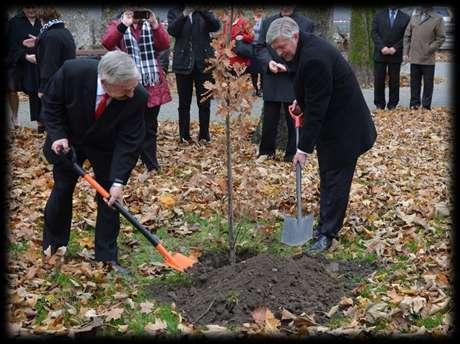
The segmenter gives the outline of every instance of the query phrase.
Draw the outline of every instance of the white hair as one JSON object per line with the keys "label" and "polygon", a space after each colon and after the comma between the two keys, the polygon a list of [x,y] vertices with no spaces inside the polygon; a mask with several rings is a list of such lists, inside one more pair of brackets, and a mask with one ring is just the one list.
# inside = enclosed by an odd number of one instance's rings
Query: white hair
{"label": "white hair", "polygon": [[128,54],[119,50],[115,50],[106,53],[101,59],[98,65],[98,73],[101,80],[104,80],[110,84],[124,82],[131,79],[140,79],[140,74],[132,57]]}
{"label": "white hair", "polygon": [[299,27],[295,20],[287,16],[276,19],[272,22],[269,27],[266,36],[266,43],[270,46],[276,39],[282,38],[291,39],[295,33],[299,33]]}

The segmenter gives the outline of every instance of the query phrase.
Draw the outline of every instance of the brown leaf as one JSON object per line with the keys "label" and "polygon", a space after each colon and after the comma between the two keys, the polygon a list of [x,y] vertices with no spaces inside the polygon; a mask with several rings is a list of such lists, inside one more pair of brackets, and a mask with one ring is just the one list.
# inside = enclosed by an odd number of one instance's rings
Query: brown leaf
{"label": "brown leaf", "polygon": [[124,308],[112,308],[109,312],[105,314],[106,316],[105,320],[106,322],[110,322],[112,320],[120,319],[124,311]]}
{"label": "brown leaf", "polygon": [[144,329],[148,334],[155,335],[160,332],[162,332],[167,328],[167,324],[160,319],[159,318],[155,318],[155,322],[153,323],[149,323],[146,325],[145,325]]}

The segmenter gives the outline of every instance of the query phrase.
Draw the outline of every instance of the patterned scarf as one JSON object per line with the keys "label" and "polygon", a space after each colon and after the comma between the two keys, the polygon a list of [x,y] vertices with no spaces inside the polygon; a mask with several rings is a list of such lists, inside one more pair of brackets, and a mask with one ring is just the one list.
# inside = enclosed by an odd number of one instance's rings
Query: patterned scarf
{"label": "patterned scarf", "polygon": [[132,56],[139,71],[142,77],[142,84],[145,86],[154,86],[159,80],[159,69],[154,54],[155,52],[152,37],[151,28],[149,22],[144,21],[142,25],[142,29],[139,42],[137,42],[129,26],[126,30],[123,37],[128,53]]}
{"label": "patterned scarf", "polygon": [[39,36],[40,35],[41,35],[45,32],[52,26],[58,24],[64,24],[64,21],[63,21],[59,19],[54,19],[49,21],[45,24],[44,24],[40,30]]}

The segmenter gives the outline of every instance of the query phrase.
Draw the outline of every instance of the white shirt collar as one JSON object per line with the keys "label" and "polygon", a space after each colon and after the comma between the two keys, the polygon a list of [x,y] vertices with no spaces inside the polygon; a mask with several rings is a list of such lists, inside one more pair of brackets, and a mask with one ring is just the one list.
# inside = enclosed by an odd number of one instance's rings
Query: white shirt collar
{"label": "white shirt collar", "polygon": [[106,93],[104,89],[103,88],[100,77],[98,75],[97,82],[97,96],[101,96],[105,94]]}

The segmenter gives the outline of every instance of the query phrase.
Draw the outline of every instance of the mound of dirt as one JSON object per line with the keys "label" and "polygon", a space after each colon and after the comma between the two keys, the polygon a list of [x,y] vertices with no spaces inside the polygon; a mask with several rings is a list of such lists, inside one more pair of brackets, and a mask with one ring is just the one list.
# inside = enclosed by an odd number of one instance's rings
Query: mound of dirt
{"label": "mound of dirt", "polygon": [[329,262],[323,257],[313,257],[306,254],[292,257],[283,257],[266,254],[262,254],[241,260],[233,266],[229,265],[227,256],[223,254],[209,253],[200,258],[199,262],[187,272],[193,282],[187,286],[168,286],[164,284],[155,284],[151,286],[152,297],[159,302],[170,303],[174,302],[184,318],[193,324],[217,324],[222,325],[252,322],[251,311],[260,306],[267,306],[278,319],[283,308],[298,315],[305,311],[308,315],[313,315],[316,322],[323,323],[327,319],[324,314],[355,286],[358,281],[375,269],[370,264],[345,262]]}

